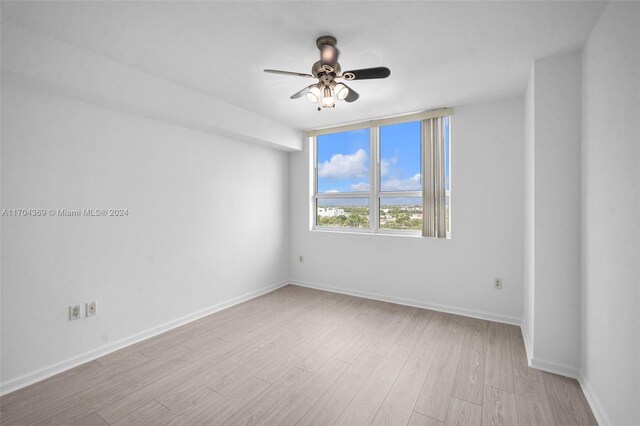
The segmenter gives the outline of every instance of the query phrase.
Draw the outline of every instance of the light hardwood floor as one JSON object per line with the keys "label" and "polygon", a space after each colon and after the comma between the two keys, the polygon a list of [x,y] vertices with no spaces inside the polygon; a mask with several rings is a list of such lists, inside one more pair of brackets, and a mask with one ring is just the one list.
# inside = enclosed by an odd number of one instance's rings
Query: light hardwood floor
{"label": "light hardwood floor", "polygon": [[577,381],[528,368],[520,329],[508,325],[293,286],[288,286],[121,350],[0,398],[2,425],[103,425],[107,424],[238,425],[260,424],[275,425],[313,424],[396,425],[593,425],[597,424]]}

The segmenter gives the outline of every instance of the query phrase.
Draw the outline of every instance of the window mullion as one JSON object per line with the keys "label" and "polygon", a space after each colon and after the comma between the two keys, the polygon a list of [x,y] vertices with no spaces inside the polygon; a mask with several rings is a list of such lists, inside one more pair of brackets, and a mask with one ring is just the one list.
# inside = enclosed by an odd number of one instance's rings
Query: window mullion
{"label": "window mullion", "polygon": [[406,191],[382,191],[384,192],[379,191],[378,196],[381,197],[393,198],[412,197],[422,197],[422,191],[414,191],[408,190]]}
{"label": "window mullion", "polygon": [[369,192],[337,192],[339,193],[331,192],[321,193],[315,194],[315,198],[320,199],[326,199],[347,198],[369,198]]}
{"label": "window mullion", "polygon": [[379,227],[379,180],[380,166],[379,143],[379,127],[372,127],[370,130],[370,151],[371,155],[370,188],[370,227],[373,232],[377,232]]}
{"label": "window mullion", "polygon": [[313,136],[310,140],[312,152],[313,170],[313,180],[311,188],[312,188],[312,200],[311,204],[313,209],[311,213],[311,217],[312,229],[317,226],[317,199],[316,195],[318,192],[318,172],[317,168],[318,148],[318,140],[317,136]]}

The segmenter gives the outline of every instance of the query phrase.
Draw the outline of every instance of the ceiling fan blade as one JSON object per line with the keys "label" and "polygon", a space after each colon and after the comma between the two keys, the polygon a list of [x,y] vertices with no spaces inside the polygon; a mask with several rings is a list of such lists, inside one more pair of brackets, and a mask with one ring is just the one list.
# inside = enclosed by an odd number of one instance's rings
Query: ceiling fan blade
{"label": "ceiling fan blade", "polygon": [[276,74],[287,75],[302,77],[307,78],[316,78],[312,75],[310,74],[300,73],[287,71],[268,69],[264,69],[264,72]]}
{"label": "ceiling fan blade", "polygon": [[313,85],[311,85],[309,86],[304,88],[298,92],[297,92],[290,97],[290,99],[296,99],[301,97],[304,96]]}
{"label": "ceiling fan blade", "polygon": [[349,103],[354,102],[359,99],[359,94],[356,92],[350,87],[345,85],[348,88],[349,92],[345,99],[344,100]]}
{"label": "ceiling fan blade", "polygon": [[389,69],[385,67],[376,67],[370,68],[347,71],[342,74],[342,77],[348,80],[353,80],[376,79],[387,78],[391,73]]}

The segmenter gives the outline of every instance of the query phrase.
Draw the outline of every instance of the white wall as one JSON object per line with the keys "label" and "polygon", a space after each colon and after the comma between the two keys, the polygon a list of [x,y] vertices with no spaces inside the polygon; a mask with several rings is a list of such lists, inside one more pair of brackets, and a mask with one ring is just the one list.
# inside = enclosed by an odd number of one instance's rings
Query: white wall
{"label": "white wall", "polygon": [[[97,353],[144,331],[286,280],[289,276],[288,255],[289,232],[288,223],[288,153],[146,119],[2,83],[2,208],[127,208],[128,217],[2,217],[2,322],[2,379],[4,391],[72,364],[78,355]],[[98,316],[68,322],[67,306],[94,300],[98,301]]]}
{"label": "white wall", "polygon": [[616,425],[640,425],[640,125],[640,4],[636,2],[610,2],[584,48],[583,63],[583,176],[582,307],[583,311],[582,362],[582,383],[602,423]]}
{"label": "white wall", "polygon": [[[535,60],[530,88],[533,94],[533,102],[527,92],[528,117],[527,122],[533,121],[533,129],[528,129],[525,167],[528,177],[525,197],[528,211],[526,246],[533,249],[533,255],[527,251],[527,297],[533,296],[533,304],[529,298],[524,304],[533,308],[531,332],[528,345],[532,366],[577,377],[580,363],[580,186],[581,96],[581,52],[573,52]],[[528,282],[533,279],[533,289]],[[528,181],[533,177],[533,183]]]}
{"label": "white wall", "polygon": [[[432,306],[519,323],[522,316],[523,284],[523,189],[524,108],[522,98],[481,104],[456,107],[452,123],[452,240],[392,236],[330,233],[309,231],[309,145],[305,146],[304,152],[291,154],[291,274],[294,282],[334,287],[361,294],[384,296],[426,306]],[[504,278],[504,290],[492,289],[495,276]],[[298,263],[298,255],[304,255],[304,263]]]}
{"label": "white wall", "polygon": [[525,94],[525,130],[524,197],[524,281],[524,294],[522,327],[525,344],[529,353],[533,353],[534,317],[535,273],[535,148],[535,78],[534,69],[532,69]]}

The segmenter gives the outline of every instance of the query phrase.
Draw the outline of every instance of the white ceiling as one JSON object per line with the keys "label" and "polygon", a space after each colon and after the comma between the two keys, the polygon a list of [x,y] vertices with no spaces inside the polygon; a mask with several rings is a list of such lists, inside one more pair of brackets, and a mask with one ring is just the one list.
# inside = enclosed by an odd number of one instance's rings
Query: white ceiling
{"label": "white ceiling", "polygon": [[[307,129],[371,118],[522,95],[534,59],[579,48],[584,43],[605,6],[604,2],[485,2],[181,2],[2,2],[2,18],[82,48],[266,116],[297,129]],[[362,97],[353,104],[339,103],[335,109],[319,111],[305,99],[290,100],[289,96],[309,84],[311,80],[262,73],[263,67],[308,72],[319,56],[314,39],[323,34],[335,35],[341,52],[340,62],[344,70],[386,65],[393,72],[387,80],[355,81],[350,84]]]}

